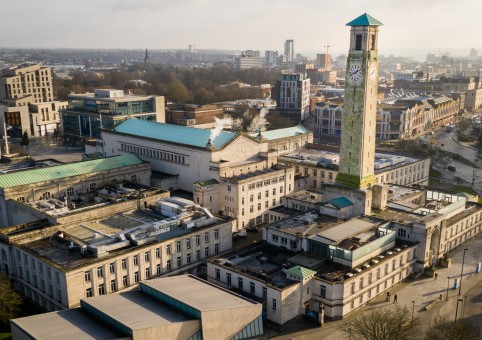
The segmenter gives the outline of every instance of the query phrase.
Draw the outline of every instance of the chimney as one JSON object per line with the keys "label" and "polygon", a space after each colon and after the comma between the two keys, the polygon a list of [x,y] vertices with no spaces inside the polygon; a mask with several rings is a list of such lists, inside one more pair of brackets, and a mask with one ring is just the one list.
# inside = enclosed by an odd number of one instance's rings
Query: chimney
{"label": "chimney", "polygon": [[213,150],[214,146],[211,139],[208,139],[208,143],[206,145],[206,150]]}

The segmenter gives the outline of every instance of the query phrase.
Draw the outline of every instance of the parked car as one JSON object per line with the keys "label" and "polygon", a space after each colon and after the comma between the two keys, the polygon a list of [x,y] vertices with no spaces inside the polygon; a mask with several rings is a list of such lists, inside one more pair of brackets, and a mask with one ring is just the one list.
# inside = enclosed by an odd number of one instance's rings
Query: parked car
{"label": "parked car", "polygon": [[453,165],[448,165],[447,168],[447,170],[452,171],[456,171],[456,167]]}

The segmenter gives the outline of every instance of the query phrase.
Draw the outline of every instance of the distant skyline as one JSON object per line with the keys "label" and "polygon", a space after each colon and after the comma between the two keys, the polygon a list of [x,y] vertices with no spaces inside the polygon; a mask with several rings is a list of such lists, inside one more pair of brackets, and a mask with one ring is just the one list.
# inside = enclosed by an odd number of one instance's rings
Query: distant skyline
{"label": "distant skyline", "polygon": [[242,1],[186,0],[176,1],[154,0],[84,0],[80,2],[65,0],[3,0],[0,7],[3,14],[0,27],[2,33],[1,47],[29,48],[164,49],[187,49],[189,44],[194,44],[198,49],[255,50],[276,50],[282,55],[284,40],[294,39],[295,52],[310,56],[327,51],[323,46],[328,43],[332,45],[330,52],[335,55],[347,52],[349,38],[346,23],[366,12],[383,23],[379,39],[379,54],[389,55],[423,57],[427,53],[448,52],[454,56],[468,56],[470,48],[475,48],[482,54],[482,45],[478,36],[482,29],[480,17],[482,2],[478,0],[403,0],[345,0],[329,2],[323,0],[265,1],[246,0]]}

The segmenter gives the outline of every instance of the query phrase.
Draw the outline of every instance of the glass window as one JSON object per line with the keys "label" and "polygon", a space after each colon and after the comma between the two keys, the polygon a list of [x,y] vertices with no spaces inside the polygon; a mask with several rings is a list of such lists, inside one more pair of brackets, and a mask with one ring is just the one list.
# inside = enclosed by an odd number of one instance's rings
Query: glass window
{"label": "glass window", "polygon": [[90,271],[86,271],[84,274],[84,277],[86,282],[90,282],[91,280],[91,273]]}

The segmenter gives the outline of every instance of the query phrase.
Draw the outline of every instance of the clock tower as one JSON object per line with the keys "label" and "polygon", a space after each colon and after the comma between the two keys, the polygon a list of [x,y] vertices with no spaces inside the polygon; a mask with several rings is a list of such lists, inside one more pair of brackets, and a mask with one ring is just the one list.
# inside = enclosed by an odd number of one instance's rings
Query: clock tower
{"label": "clock tower", "polygon": [[374,168],[376,129],[376,119],[378,76],[377,42],[378,38],[378,27],[383,24],[366,13],[346,25],[351,27],[350,34],[350,47],[348,56],[345,83],[344,107],[343,114],[339,173],[336,179],[337,183],[358,189],[367,190],[375,183]]}

